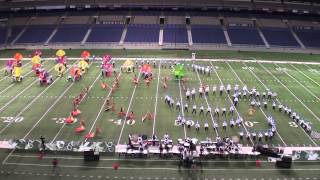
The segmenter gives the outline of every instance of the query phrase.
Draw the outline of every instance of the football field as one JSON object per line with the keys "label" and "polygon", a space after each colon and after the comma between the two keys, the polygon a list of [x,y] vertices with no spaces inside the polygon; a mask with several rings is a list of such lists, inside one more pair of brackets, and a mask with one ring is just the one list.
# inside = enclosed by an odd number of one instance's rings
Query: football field
{"label": "football field", "polygon": [[[272,139],[262,139],[262,144],[267,144],[271,147],[310,146],[320,146],[320,64],[266,62],[217,60],[197,61],[172,60],[168,59],[151,61],[153,78],[149,87],[141,77],[138,84],[133,83],[134,74],[140,77],[139,69],[133,73],[121,72],[120,68],[125,60],[115,60],[115,69],[120,79],[118,89],[111,93],[111,87],[115,80],[115,76],[107,77],[101,77],[100,61],[92,62],[89,69],[79,81],[73,82],[67,81],[66,77],[58,78],[54,69],[55,62],[51,60],[45,60],[43,65],[54,77],[52,84],[45,86],[40,86],[37,78],[31,70],[31,63],[24,61],[23,71],[24,77],[21,83],[14,83],[11,78],[0,74],[0,140],[19,139],[39,139],[41,135],[49,142],[63,141],[68,142],[72,141],[105,142],[115,145],[128,143],[128,135],[145,135],[149,138],[155,133],[160,140],[167,132],[175,143],[180,138],[190,137],[202,140],[208,138],[239,136],[239,132],[247,133],[264,132],[269,128],[268,117],[272,116],[276,123],[276,133]],[[135,179],[209,179],[225,180],[234,179],[244,180],[252,179],[319,179],[320,161],[310,162],[294,162],[292,169],[276,169],[273,163],[268,163],[264,158],[261,167],[255,167],[255,161],[251,159],[239,160],[224,158],[204,161],[201,169],[192,170],[178,167],[177,159],[161,159],[153,157],[149,159],[123,159],[114,154],[103,154],[99,163],[84,163],[81,154],[63,153],[49,153],[39,160],[37,152],[10,151],[0,150],[0,158],[2,162],[0,176],[9,179],[17,179],[21,177],[33,179]],[[255,88],[261,93],[268,89],[277,93],[276,108],[272,110],[272,100],[267,101],[267,107],[255,107],[253,113],[249,113],[251,100],[247,98],[241,98],[233,116],[227,113],[226,117],[213,115],[214,108],[229,108],[232,104],[232,93],[212,93],[212,87],[216,86],[218,90],[222,84],[226,88],[229,83],[232,89],[238,84],[240,89],[246,86],[250,89]],[[278,111],[278,103],[293,110],[306,122],[310,123],[313,132],[309,133],[282,111]],[[64,124],[65,120],[73,109],[73,101],[86,87],[88,91],[79,106],[80,114],[72,124]],[[175,63],[183,63],[186,70],[185,81],[177,80],[173,75],[172,70],[169,66]],[[171,108],[165,103],[165,95],[173,98],[175,103],[179,101],[183,109],[186,102],[189,107],[189,112]],[[59,158],[59,173],[55,176],[51,176],[51,162],[54,157]],[[210,87],[209,95],[202,98],[198,97],[198,89],[202,84]],[[191,127],[181,126],[176,120],[179,114],[193,122]],[[192,64],[211,68],[210,75],[192,70]],[[243,117],[242,126],[231,128],[229,124],[230,118]],[[185,90],[196,88],[197,93],[194,101],[187,101]],[[121,108],[127,114],[134,113],[134,119],[126,121],[118,116]],[[245,146],[252,146],[260,142],[256,140],[244,138],[239,143]],[[207,115],[199,115],[199,109],[203,105],[206,112],[208,106],[212,108],[212,112]],[[80,121],[85,122],[85,130],[81,133],[76,133],[75,129],[80,126]],[[112,170],[112,163],[120,163],[120,170]],[[93,138],[86,138],[85,135],[96,131],[100,129]],[[105,111],[108,102],[114,105],[113,110]],[[193,104],[198,107],[196,115],[191,113]],[[198,121],[200,125],[200,131],[196,130],[194,125]],[[150,119],[141,120],[149,113],[153,115]],[[207,121],[210,130],[204,131],[204,125]],[[106,83],[109,88],[102,89],[101,83]],[[212,128],[214,123],[218,124],[217,132]],[[228,124],[226,129],[221,128],[224,121]],[[78,62],[73,60],[67,63],[71,65]],[[147,60],[140,59],[137,61],[147,63]],[[2,68],[6,61],[0,61]]]}

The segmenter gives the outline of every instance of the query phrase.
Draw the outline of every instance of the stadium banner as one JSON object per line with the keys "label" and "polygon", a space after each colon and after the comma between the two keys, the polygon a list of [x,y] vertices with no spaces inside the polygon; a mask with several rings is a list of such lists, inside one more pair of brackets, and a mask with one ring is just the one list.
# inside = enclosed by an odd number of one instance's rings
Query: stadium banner
{"label": "stadium banner", "polygon": [[[109,141],[99,142],[92,142],[86,141],[88,142],[76,141],[55,141],[53,142],[45,143],[45,150],[54,151],[61,151],[80,152],[92,150],[93,150],[101,152],[112,152],[112,154],[115,150],[115,146],[113,142],[112,141],[108,142]],[[21,139],[17,139],[19,140],[0,141],[0,148],[8,149],[27,150],[34,150],[39,151],[42,147],[41,141],[39,140]]]}
{"label": "stadium banner", "polygon": [[320,161],[320,151],[308,150],[304,150],[302,151],[292,151],[292,160],[297,161]]}

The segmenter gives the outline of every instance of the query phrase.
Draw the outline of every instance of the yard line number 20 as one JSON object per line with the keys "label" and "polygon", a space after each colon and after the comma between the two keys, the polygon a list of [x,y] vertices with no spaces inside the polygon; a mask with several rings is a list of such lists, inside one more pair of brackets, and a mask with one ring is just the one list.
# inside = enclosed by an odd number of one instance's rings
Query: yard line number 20
{"label": "yard line number 20", "polygon": [[20,116],[16,117],[1,117],[1,119],[2,119],[4,123],[19,123],[23,121],[24,119],[24,117]]}

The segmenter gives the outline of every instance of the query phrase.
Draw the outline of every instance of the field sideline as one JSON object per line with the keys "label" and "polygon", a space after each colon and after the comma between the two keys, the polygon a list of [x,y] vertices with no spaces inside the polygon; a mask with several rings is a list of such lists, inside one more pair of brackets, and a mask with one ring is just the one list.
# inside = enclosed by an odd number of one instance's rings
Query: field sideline
{"label": "field sideline", "polygon": [[[157,61],[153,71],[154,78],[149,88],[142,80],[137,86],[133,85],[132,80],[133,74],[121,73],[120,88],[112,95],[109,90],[101,90],[100,83],[104,82],[111,86],[114,78],[101,78],[99,62],[92,64],[89,70],[78,83],[67,82],[66,78],[56,79],[52,85],[40,87],[33,73],[27,74],[22,83],[12,84],[11,78],[7,78],[0,74],[0,135],[0,139],[38,139],[42,134],[49,141],[57,140],[74,141],[85,141],[84,134],[77,134],[73,131],[79,124],[65,125],[62,120],[67,117],[72,109],[72,99],[87,86],[91,89],[80,105],[81,114],[77,121],[84,120],[87,128],[86,133],[94,131],[97,126],[103,130],[97,137],[88,141],[111,141],[115,144],[125,144],[129,134],[146,134],[149,138],[154,132],[160,139],[167,131],[175,142],[179,138],[186,136],[201,139],[208,137],[214,138],[218,135],[221,137],[238,135],[239,131],[262,131],[268,128],[266,116],[272,115],[277,123],[277,133],[271,141],[262,141],[271,146],[319,146],[320,140],[311,137],[298,125],[282,113],[272,110],[270,102],[267,109],[261,108],[256,110],[254,116],[248,116],[249,100],[241,101],[237,109],[239,114],[245,121],[243,128],[237,129],[228,127],[226,131],[221,128],[216,132],[211,128],[207,133],[203,129],[203,123],[207,120],[211,127],[216,120],[220,127],[224,119],[195,115],[185,113],[186,117],[199,121],[202,129],[198,132],[193,128],[189,129],[174,125],[174,119],[178,116],[178,111],[169,109],[164,102],[164,97],[168,94],[178,101],[186,102],[185,94],[181,89],[178,81],[170,80],[166,91],[162,87],[162,82],[165,76],[172,77],[172,69],[160,67],[170,61]],[[119,159],[115,156],[108,157],[96,164],[84,164],[80,155],[48,155],[43,160],[38,160],[35,153],[11,152],[0,150],[0,158],[2,162],[0,176],[9,179],[22,177],[39,179],[50,178],[51,157],[59,156],[61,168],[59,177],[65,179],[83,178],[128,179],[140,179],[164,179],[162,173],[166,172],[166,179],[193,178],[224,180],[237,179],[271,179],[275,180],[284,178],[309,179],[319,179],[319,162],[307,163],[300,162],[295,163],[292,170],[275,169],[272,163],[265,162],[260,168],[254,167],[254,162],[249,160],[238,160],[232,161],[226,160],[207,162],[201,172],[196,171],[191,175],[183,169],[179,169],[174,161],[161,161],[157,159],[134,161]],[[197,89],[199,84],[218,85],[216,86],[231,84],[232,88],[236,83],[242,88],[245,84],[249,88],[256,87],[259,92],[270,89],[278,93],[277,102],[289,106],[299,113],[301,117],[312,123],[313,131],[320,132],[320,69],[318,62],[306,64],[282,62],[278,63],[253,60],[249,61],[199,61],[197,64],[214,68],[210,76],[200,74],[189,69],[186,74],[188,78],[187,87]],[[225,107],[229,108],[231,102],[227,94],[223,92],[222,96],[210,94],[207,98],[197,98],[195,102],[197,106]],[[124,123],[118,120],[117,113],[122,106],[126,112],[134,111],[137,118],[133,124]],[[109,97],[115,102],[116,112],[104,112],[105,99]],[[120,162],[121,166],[119,171],[110,171],[107,178],[104,173],[105,169],[110,169],[113,162]],[[149,111],[157,115],[154,119],[142,122],[141,117]],[[44,63],[45,68],[53,71],[54,62],[49,60]],[[31,64],[26,64],[23,68],[24,74],[31,72]],[[245,140],[240,143],[251,146],[258,142]],[[124,60],[116,60],[116,67],[120,67]],[[186,67],[190,67],[191,62],[181,61]],[[151,173],[144,174],[140,172],[144,168]],[[249,170],[253,174],[246,174],[244,170]],[[4,66],[5,61],[0,61],[0,66]],[[69,64],[77,63],[73,59]],[[231,174],[225,175],[225,170]],[[230,116],[226,118],[229,123]]]}

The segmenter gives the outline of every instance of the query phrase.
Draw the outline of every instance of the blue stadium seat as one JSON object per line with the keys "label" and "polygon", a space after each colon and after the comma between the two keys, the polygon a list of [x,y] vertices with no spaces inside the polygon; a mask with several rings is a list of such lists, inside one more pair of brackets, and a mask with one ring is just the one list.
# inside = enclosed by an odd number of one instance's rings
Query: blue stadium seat
{"label": "blue stadium seat", "polygon": [[168,43],[188,43],[188,39],[187,30],[185,26],[183,25],[165,25],[164,27],[163,42]]}
{"label": "blue stadium seat", "polygon": [[19,33],[23,30],[24,26],[12,26],[11,33],[8,38],[8,43],[11,43],[19,34]]}
{"label": "blue stadium seat", "polygon": [[289,29],[285,28],[263,27],[261,29],[266,39],[271,46],[285,46],[298,47],[299,45],[298,43],[292,35]]}
{"label": "blue stadium seat", "polygon": [[306,47],[320,47],[320,30],[295,30],[296,33],[300,39]]}
{"label": "blue stadium seat", "polygon": [[87,42],[118,42],[120,41],[124,26],[125,25],[117,24],[110,24],[106,25],[95,25],[92,29],[92,31],[90,35],[87,40]]}
{"label": "blue stadium seat", "polygon": [[232,44],[238,44],[257,45],[264,45],[264,43],[259,34],[257,30],[253,27],[247,27],[233,26],[229,26],[227,30]]}
{"label": "blue stadium seat", "polygon": [[51,40],[50,42],[56,43],[57,42],[81,42],[83,39],[89,27],[88,25],[60,25],[59,29],[58,30]]}
{"label": "blue stadium seat", "polygon": [[160,26],[156,24],[132,24],[128,26],[128,30],[126,35],[125,42],[158,42],[159,40],[159,34]]}
{"label": "blue stadium seat", "polygon": [[3,27],[1,27],[0,30],[0,44],[4,44],[5,43],[6,37],[7,29]]}
{"label": "blue stadium seat", "polygon": [[223,32],[220,26],[214,25],[192,25],[192,37],[193,43],[221,43],[226,44],[226,40]]}
{"label": "blue stadium seat", "polygon": [[18,39],[16,43],[43,43],[46,41],[53,31],[55,27],[54,25],[39,25],[35,26],[29,26],[19,39]]}

